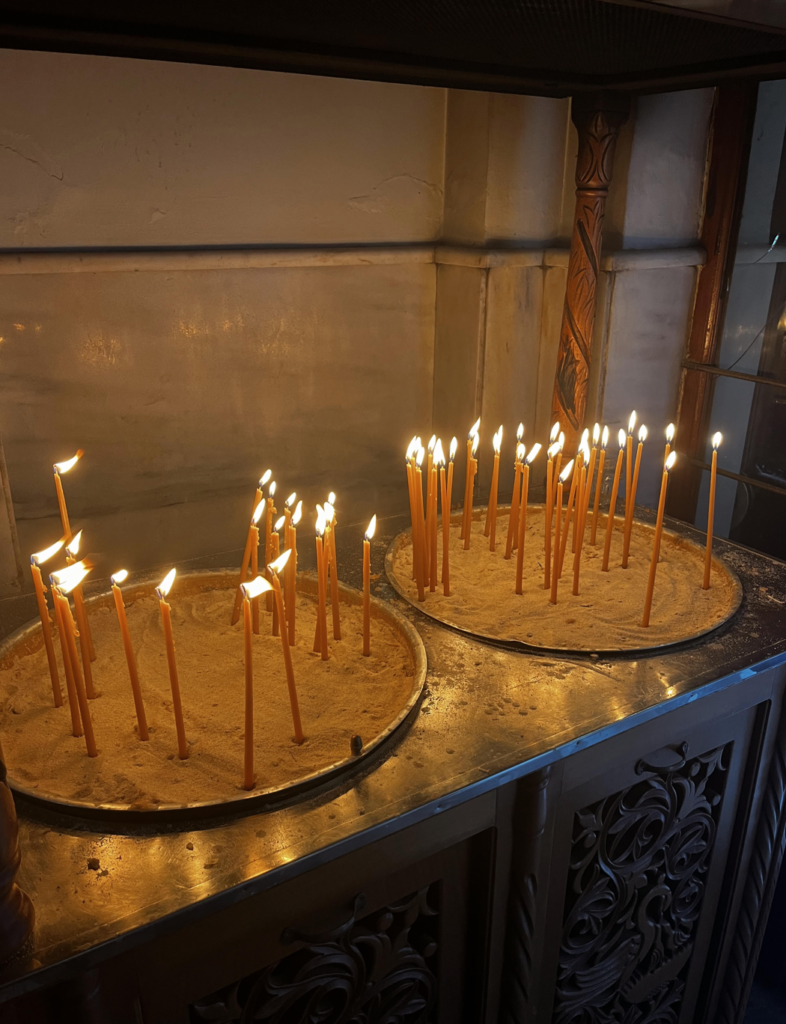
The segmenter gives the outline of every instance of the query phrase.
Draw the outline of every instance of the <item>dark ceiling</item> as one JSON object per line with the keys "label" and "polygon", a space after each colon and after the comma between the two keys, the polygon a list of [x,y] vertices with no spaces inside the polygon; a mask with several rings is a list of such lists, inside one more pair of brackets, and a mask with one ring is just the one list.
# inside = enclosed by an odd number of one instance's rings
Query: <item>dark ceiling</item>
{"label": "dark ceiling", "polygon": [[786,76],[786,36],[776,29],[758,29],[705,14],[729,8],[729,3],[704,0],[701,13],[637,0],[367,0],[256,0],[137,2],[118,1],[111,5],[88,0],[53,3],[48,0],[0,0],[0,46],[142,57],[471,88],[557,95],[596,88],[669,89],[714,82],[732,75]]}

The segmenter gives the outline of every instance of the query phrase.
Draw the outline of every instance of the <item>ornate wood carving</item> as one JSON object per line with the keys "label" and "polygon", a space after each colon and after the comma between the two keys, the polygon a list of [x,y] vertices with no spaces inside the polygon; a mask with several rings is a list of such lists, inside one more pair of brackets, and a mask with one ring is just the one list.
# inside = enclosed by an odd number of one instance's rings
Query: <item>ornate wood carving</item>
{"label": "ornate wood carving", "polygon": [[614,153],[619,130],[628,118],[629,100],[627,94],[599,93],[573,97],[572,119],[578,131],[579,145],[576,172],[576,201],[553,400],[553,414],[565,430],[567,452],[573,451],[584,420],[587,397],[595,307],[595,298],[601,251],[602,228],[606,199],[612,175]]}
{"label": "ornate wood carving", "polygon": [[356,898],[354,912],[342,925],[323,935],[308,935],[288,930],[282,936],[282,942],[303,941],[303,948],[197,1002],[190,1007],[193,1022],[210,1021],[219,1024],[251,1024],[254,1020],[276,1024],[426,1024],[434,1008],[437,994],[437,977],[426,961],[436,952],[436,910],[432,905],[437,890],[434,884],[361,919],[356,919],[363,905],[363,896]]}
{"label": "ornate wood carving", "polygon": [[30,898],[14,883],[22,857],[18,844],[18,825],[13,797],[6,782],[6,769],[2,747],[0,742],[0,963],[4,962],[17,953],[27,940],[32,932],[34,921],[34,910]]}
{"label": "ornate wood carving", "polygon": [[535,945],[538,884],[538,867],[547,814],[547,789],[550,771],[548,767],[521,781],[515,805],[514,840],[505,942],[505,956],[499,1024],[525,1024],[529,1019],[532,996],[533,962],[536,954]]}
{"label": "ornate wood carving", "polygon": [[677,1024],[704,893],[705,879],[712,858],[731,745],[726,745],[668,768],[655,769],[633,785],[578,812],[575,817],[553,1020],[557,1024]]}
{"label": "ornate wood carving", "polygon": [[784,714],[779,729],[763,796],[761,810],[756,830],[754,844],[729,957],[724,973],[724,982],[716,1018],[718,1024],[740,1024],[743,1019],[767,921],[786,846],[786,714]]}

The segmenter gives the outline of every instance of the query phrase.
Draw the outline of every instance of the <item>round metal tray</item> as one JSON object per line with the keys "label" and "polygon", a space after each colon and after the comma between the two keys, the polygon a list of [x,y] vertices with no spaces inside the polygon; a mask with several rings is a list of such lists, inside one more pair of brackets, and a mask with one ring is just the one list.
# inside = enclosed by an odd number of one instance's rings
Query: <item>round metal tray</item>
{"label": "round metal tray", "polygon": [[[635,657],[689,644],[720,629],[730,621],[740,608],[743,598],[743,589],[740,579],[731,567],[717,554],[713,553],[713,562],[722,568],[732,585],[733,595],[729,611],[724,619],[707,628],[669,642],[635,647],[579,648],[548,646],[511,637],[496,636],[475,631],[439,615],[429,605],[428,596],[424,602],[417,601],[403,588],[394,571],[393,564],[399,548],[406,542],[411,544],[411,528],[396,536],[388,547],[385,560],[386,575],[393,589],[405,600],[425,616],[465,636],[506,649],[523,652],[577,656],[608,655]],[[703,547],[676,532],[663,529],[664,537],[679,538],[680,542],[703,553]],[[473,510],[473,520],[477,521],[486,514],[486,507],[475,506]],[[463,512],[451,514],[451,524],[460,523]],[[544,509],[545,505],[530,503],[528,507]],[[501,511],[510,510],[510,505],[501,505],[497,507]],[[653,525],[636,518],[637,523],[646,526]]]}
{"label": "round metal tray", "polygon": [[[413,658],[414,672],[410,695],[403,709],[383,730],[367,742],[358,756],[351,755],[288,784],[267,789],[243,792],[221,801],[195,802],[185,804],[163,803],[147,808],[121,803],[99,803],[48,795],[13,778],[12,767],[7,780],[12,790],[29,801],[63,813],[82,817],[133,822],[163,822],[252,811],[284,801],[291,801],[315,788],[340,779],[367,765],[374,754],[380,755],[383,748],[414,714],[423,690],[427,669],[427,657],[422,639],[408,620],[389,604],[371,596],[371,602],[377,616],[392,625],[401,635]],[[234,587],[237,581],[238,569],[180,573],[178,581],[203,582],[208,587],[218,583]],[[0,643],[0,662],[30,637],[41,631],[40,620],[35,620],[19,628]],[[144,580],[123,588],[127,600],[150,595],[152,581]],[[362,603],[362,592],[339,583],[339,595],[342,602],[358,605]],[[317,590],[316,576],[298,573],[298,592],[315,595]],[[109,591],[86,599],[87,606],[115,605]]]}

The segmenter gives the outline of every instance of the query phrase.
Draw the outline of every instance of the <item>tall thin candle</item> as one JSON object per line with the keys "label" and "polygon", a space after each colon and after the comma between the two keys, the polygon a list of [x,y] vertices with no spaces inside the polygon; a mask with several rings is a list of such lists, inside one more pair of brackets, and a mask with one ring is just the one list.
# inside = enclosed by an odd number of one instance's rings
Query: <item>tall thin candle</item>
{"label": "tall thin candle", "polygon": [[602,571],[609,571],[609,560],[619,486],[622,463],[626,442],[626,434],[621,428],[618,435],[619,447],[607,519]]}
{"label": "tall thin candle", "polygon": [[45,563],[63,547],[62,539],[46,549],[31,555],[31,571],[39,614],[41,622],[55,706],[60,707],[63,703],[63,699],[54,648],[51,625],[45,594],[40,565]]}
{"label": "tall thin candle", "polygon": [[252,601],[257,600],[261,594],[273,589],[271,585],[264,577],[257,575],[251,581],[245,582],[241,585],[243,596],[244,641],[244,789],[249,790],[253,789],[255,784],[254,765],[254,713],[253,668]]}
{"label": "tall thin candle", "polygon": [[[300,721],[299,705],[289,644],[286,630],[281,630],[282,650],[285,667],[295,737],[295,741],[300,745],[305,739]],[[275,596],[275,602],[279,615],[283,618],[284,611],[279,576],[291,554],[286,551],[267,566],[268,576],[273,587]]]}
{"label": "tall thin candle", "polygon": [[667,459],[670,453],[675,434],[675,427],[674,423],[670,423],[666,429],[666,442],[664,456],[664,461]]}
{"label": "tall thin candle", "polygon": [[72,736],[81,737],[83,732],[75,681],[66,637],[66,628],[63,621],[61,603],[54,584],[50,575],[51,590],[63,663],[72,728]]}
{"label": "tall thin candle", "polygon": [[516,590],[517,595],[522,593],[523,579],[523,562],[526,534],[528,499],[528,493],[530,474],[530,466],[541,450],[541,443],[536,443],[523,461],[521,495],[517,532]]}
{"label": "tall thin candle", "polygon": [[525,451],[524,443],[518,442],[514,462],[514,481],[506,542],[505,559],[508,560],[512,557],[512,553],[515,549],[518,530],[518,525],[520,498],[521,480],[523,469],[523,462]]}
{"label": "tall thin candle", "polygon": [[[426,582],[431,583],[432,545],[432,500],[434,481],[432,477],[433,460],[437,439],[433,433],[427,445],[426,486],[426,501],[425,508],[426,512],[425,545]],[[431,591],[435,588],[430,586]]]}
{"label": "tall thin candle", "polygon": [[559,578],[560,534],[564,483],[570,475],[573,468],[573,459],[560,472],[558,480],[555,507],[556,515],[555,519],[554,562],[552,570],[550,603],[556,604]]}
{"label": "tall thin candle", "polygon": [[64,538],[66,542],[70,541],[72,536],[67,508],[61,479],[62,475],[70,471],[84,454],[83,450],[79,449],[71,459],[57,463],[53,465],[56,491]]}
{"label": "tall thin candle", "polygon": [[676,452],[671,452],[664,463],[660,494],[649,574],[642,624],[643,627],[648,627],[650,619],[655,580],[659,558],[667,489],[670,470],[673,466],[676,459]]}
{"label": "tall thin candle", "polygon": [[593,441],[590,453],[590,458],[585,489],[583,519],[584,527],[586,524],[589,506],[592,496],[592,490],[593,476],[597,461],[598,447],[600,439],[600,425],[596,422],[593,429]]}
{"label": "tall thin candle", "polygon": [[137,719],[140,740],[145,741],[149,740],[149,735],[145,709],[137,669],[135,655],[129,631],[125,607],[120,586],[127,578],[128,574],[127,570],[123,569],[111,576],[111,585],[126,658]]}
{"label": "tall thin candle", "polygon": [[591,534],[591,544],[595,547],[601,493],[606,454],[606,448],[609,437],[609,429],[605,425],[602,432],[600,457],[598,463],[597,480],[595,492],[593,515]]}
{"label": "tall thin candle", "polygon": [[[72,595],[74,603],[74,610],[78,629],[79,647],[81,655],[86,692],[88,699],[95,699],[96,693],[92,676],[91,661],[95,660],[95,653],[91,646],[88,621],[81,586],[77,585],[73,590]],[[75,564],[82,534],[81,529],[72,539],[66,547],[67,565]]]}
{"label": "tall thin candle", "polygon": [[498,496],[499,472],[499,466],[503,429],[501,424],[493,439],[494,458],[488,510],[485,535],[489,537],[489,551],[495,551]]}
{"label": "tall thin candle", "polygon": [[289,549],[291,553],[288,565],[288,582],[290,590],[290,602],[292,609],[292,614],[288,624],[289,628],[288,635],[290,646],[294,645],[296,640],[296,609],[297,587],[297,566],[298,562],[297,541],[297,527],[302,517],[302,501],[299,501],[292,516],[290,527],[290,540]]}
{"label": "tall thin candle", "polygon": [[414,472],[415,524],[415,533],[417,542],[413,549],[413,556],[416,560],[416,577],[418,592],[418,600],[422,602],[425,598],[426,572],[425,558],[424,519],[423,506],[422,475],[421,468],[425,454],[424,447],[420,447],[416,456],[416,462]]}
{"label": "tall thin candle", "polygon": [[577,490],[573,532],[571,549],[575,554],[579,526],[581,521],[580,512],[583,506],[587,466],[590,456],[589,443],[589,430],[585,429],[582,434],[578,450],[580,459],[577,469],[579,478],[577,486]]}
{"label": "tall thin candle", "polygon": [[330,575],[330,586],[334,640],[341,640],[340,609],[338,587],[337,556],[336,537],[337,520],[335,506],[336,496],[334,492],[330,492],[325,508],[330,524],[328,558],[327,563]]}
{"label": "tall thin candle", "polygon": [[169,673],[178,745],[178,755],[181,760],[187,759],[189,755],[182,710],[180,691],[171,621],[170,607],[166,599],[176,576],[176,571],[173,567],[155,591],[159,601],[166,646]]}
{"label": "tall thin candle", "polygon": [[547,455],[546,498],[545,509],[544,538],[544,589],[550,589],[551,571],[552,525],[554,491],[553,487],[554,467],[554,460],[559,451],[559,443],[555,442],[548,448]]}
{"label": "tall thin candle", "polygon": [[643,423],[639,430],[634,472],[633,472],[631,500],[626,509],[625,527],[621,568],[627,568],[630,548],[637,490],[644,442],[647,436],[647,428]]}
{"label": "tall thin candle", "polygon": [[629,508],[631,504],[632,472],[633,453],[632,449],[633,443],[633,433],[637,419],[635,409],[631,414],[629,421],[626,442],[626,481],[625,504],[625,516],[627,517]]}
{"label": "tall thin candle", "polygon": [[469,482],[469,489],[467,499],[467,514],[466,527],[464,537],[464,549],[469,550],[471,542],[472,523],[474,499],[474,486],[475,476],[477,472],[477,460],[475,456],[477,452],[479,444],[479,434],[476,433],[472,441],[471,448],[471,452]]}
{"label": "tall thin candle", "polygon": [[53,587],[53,597],[58,601],[60,609],[60,623],[65,634],[66,645],[78,703],[82,727],[84,731],[87,752],[90,757],[98,756],[85,686],[80,666],[76,646],[77,628],[72,615],[67,595],[80,585],[89,571],[84,562],[80,561],[63,570],[51,574],[50,581]]}
{"label": "tall thin candle", "polygon": [[370,656],[370,543],[375,533],[376,521],[376,514],[371,520],[365,534],[363,544],[363,656]]}
{"label": "tall thin candle", "polygon": [[[282,528],[284,524],[284,518],[282,515],[273,525],[271,536],[271,555],[274,560],[280,558],[280,541],[279,532]],[[274,597],[271,621],[271,635],[275,637],[279,636],[282,624],[285,624],[285,619],[280,619],[278,604]],[[283,606],[283,595],[282,597],[282,608]]]}
{"label": "tall thin candle", "polygon": [[318,512],[315,541],[318,575],[318,610],[320,635],[319,639],[321,656],[323,661],[328,660],[329,654],[327,639],[326,608],[326,580],[324,550],[323,542],[326,525],[324,510],[318,505]]}
{"label": "tall thin candle", "polygon": [[472,466],[479,436],[480,417],[469,430],[467,441],[465,486],[462,523],[460,539],[466,540],[468,530],[471,526],[471,511],[472,507],[471,490],[474,483]]}
{"label": "tall thin candle", "polygon": [[[277,511],[274,504],[274,497],[276,489],[276,481],[271,481],[268,491],[266,510],[265,533],[265,548],[264,552],[265,560],[265,565],[267,565],[273,560],[272,541],[273,525],[275,521]],[[269,593],[266,596],[266,605],[269,612],[273,610],[275,606],[273,595]]]}
{"label": "tall thin candle", "polygon": [[258,547],[259,539],[257,524],[263,510],[263,504],[260,502],[254,511],[247,534],[233,609],[231,620],[232,626],[238,621],[243,598],[240,586],[247,578],[254,545]]}
{"label": "tall thin candle", "polygon": [[446,492],[443,496],[443,564],[442,568],[443,596],[450,596],[449,560],[450,542],[450,529],[452,505],[452,496],[454,465],[454,461],[458,445],[457,439],[454,435],[451,441],[449,452],[449,460],[447,474]]}
{"label": "tall thin candle", "polygon": [[720,432],[716,432],[712,439],[712,455],[708,512],[707,535],[703,583],[702,589],[707,590],[710,586],[710,576],[711,572],[715,503],[718,449],[723,437]]}

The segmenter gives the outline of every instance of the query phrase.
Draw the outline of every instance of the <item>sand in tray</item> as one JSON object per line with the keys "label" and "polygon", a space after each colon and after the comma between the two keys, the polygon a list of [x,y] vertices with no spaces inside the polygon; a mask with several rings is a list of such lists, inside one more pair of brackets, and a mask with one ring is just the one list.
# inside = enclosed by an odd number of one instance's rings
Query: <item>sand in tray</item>
{"label": "sand in tray", "polygon": [[[83,738],[72,737],[68,705],[55,709],[40,630],[32,645],[38,649],[7,658],[0,673],[0,721],[9,775],[45,795],[90,802],[132,804],[141,809],[160,804],[218,801],[242,796],[244,719],[243,621],[229,626],[234,590],[217,589],[185,594],[172,595],[171,606],[189,758],[179,760],[160,611],[155,596],[137,600],[128,607],[129,628],[135,647],[151,740],[139,742],[131,689],[115,609],[110,605],[92,610],[90,618],[97,657],[92,670],[99,697],[89,703],[100,755],[88,758]],[[414,675],[413,659],[402,635],[387,621],[372,617],[371,657],[362,658],[362,606],[341,602],[342,641],[333,641],[330,611],[328,617],[331,657],[327,663],[312,651],[317,606],[308,596],[298,595],[298,636],[292,655],[306,742],[295,745],[280,638],[270,636],[270,616],[261,608],[260,635],[255,637],[255,767],[258,789],[283,786],[349,757],[351,738],[357,734],[367,743],[396,718],[411,697]],[[65,700],[65,680],[57,651]]]}
{"label": "sand in tray", "polygon": [[[551,604],[544,586],[544,513],[541,507],[528,508],[522,595],[515,595],[516,555],[504,560],[509,514],[506,509],[498,514],[496,552],[489,552],[489,539],[484,537],[485,511],[472,523],[471,548],[466,552],[460,539],[460,514],[450,525],[450,597],[443,597],[441,583],[434,594],[427,592],[424,604],[417,602],[417,588],[412,578],[412,549],[409,537],[403,537],[394,557],[393,572],[397,583],[417,606],[443,621],[491,638],[517,640],[539,646],[579,650],[635,649],[678,641],[719,625],[734,609],[737,595],[734,582],[720,563],[713,562],[710,590],[702,591],[704,551],[674,535],[664,533],[649,628],[641,627],[654,532],[650,526],[634,521],[628,568],[621,569],[622,535],[620,516],[613,537],[608,572],[601,572],[606,516],[599,517],[596,547],[589,545],[589,525],[582,553],[579,596],[573,596],[572,530],[567,546],[556,606]],[[440,519],[438,562],[441,577],[442,535]]]}

